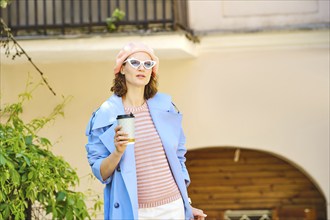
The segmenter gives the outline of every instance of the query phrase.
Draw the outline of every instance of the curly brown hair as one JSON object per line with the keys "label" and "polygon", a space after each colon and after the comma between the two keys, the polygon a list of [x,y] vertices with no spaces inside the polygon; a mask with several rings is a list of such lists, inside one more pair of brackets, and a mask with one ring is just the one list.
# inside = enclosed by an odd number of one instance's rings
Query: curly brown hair
{"label": "curly brown hair", "polygon": [[[117,74],[116,74],[114,79],[113,82],[113,86],[111,87],[111,91],[115,93],[114,94],[120,97],[122,97],[126,95],[127,91],[126,80],[125,75],[119,73]],[[157,90],[158,84],[157,78],[155,75],[151,75],[151,77],[149,83],[145,86],[144,95],[145,100],[147,100],[151,98],[157,93],[158,89]]]}

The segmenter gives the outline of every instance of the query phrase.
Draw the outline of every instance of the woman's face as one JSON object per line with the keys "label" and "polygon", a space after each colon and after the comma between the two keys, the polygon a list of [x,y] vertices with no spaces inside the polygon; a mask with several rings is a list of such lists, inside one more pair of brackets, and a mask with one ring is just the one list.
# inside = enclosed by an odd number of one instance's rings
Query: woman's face
{"label": "woman's face", "polygon": [[[121,74],[124,74],[126,79],[126,84],[129,89],[130,86],[139,87],[144,87],[149,83],[152,72],[152,68],[150,69],[146,69],[144,65],[141,62],[140,66],[136,68],[132,66],[129,62],[127,62],[123,65],[122,69]],[[127,60],[130,59],[134,59],[133,64],[139,63],[134,60],[137,60],[143,62],[144,61],[151,60],[151,56],[144,52],[137,52],[128,57]]]}

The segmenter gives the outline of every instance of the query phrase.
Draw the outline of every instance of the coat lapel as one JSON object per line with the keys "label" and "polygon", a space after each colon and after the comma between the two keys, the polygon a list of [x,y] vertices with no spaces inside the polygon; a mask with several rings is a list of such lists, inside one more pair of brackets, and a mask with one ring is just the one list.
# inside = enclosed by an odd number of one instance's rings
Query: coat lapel
{"label": "coat lapel", "polygon": [[[115,150],[114,141],[115,132],[114,129],[117,125],[116,119],[117,115],[125,114],[124,107],[122,103],[122,98],[115,95],[113,95],[100,107],[99,111],[100,116],[97,121],[96,127],[105,127],[111,125],[109,129],[103,133],[100,137],[101,140],[110,152],[112,152]],[[121,159],[119,165],[121,169],[121,174],[123,179],[133,207],[138,207],[137,191],[136,168],[135,160],[134,145],[128,145],[126,149],[124,154]],[[138,218],[137,213],[133,213],[135,218]]]}
{"label": "coat lapel", "polygon": [[[151,99],[148,103],[150,113],[163,145],[170,167],[174,178],[178,186],[185,203],[185,207],[190,207],[187,197],[188,197],[187,192],[186,186],[184,178],[182,174],[182,166],[178,159],[177,150],[179,146],[182,133],[182,128],[181,124],[182,120],[182,115],[172,110],[173,108],[171,100],[166,100],[166,95],[165,98],[159,99]],[[192,216],[191,209],[186,209],[186,216]]]}
{"label": "coat lapel", "polygon": [[157,94],[156,97],[152,99],[148,100],[148,105],[151,116],[161,140],[165,150],[165,152],[169,160],[172,160],[176,155],[176,150],[178,146],[179,142],[181,126],[182,115],[181,114],[170,111],[172,106],[171,100],[168,96],[162,97],[157,97]]}

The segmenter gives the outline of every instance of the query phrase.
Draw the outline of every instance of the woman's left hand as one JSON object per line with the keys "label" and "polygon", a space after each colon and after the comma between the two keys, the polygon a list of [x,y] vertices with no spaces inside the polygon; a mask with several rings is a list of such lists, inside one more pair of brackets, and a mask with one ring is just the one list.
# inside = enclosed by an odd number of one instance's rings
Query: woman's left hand
{"label": "woman's left hand", "polygon": [[203,210],[192,207],[191,206],[194,218],[195,219],[200,220],[204,220],[206,216],[208,215],[204,214]]}

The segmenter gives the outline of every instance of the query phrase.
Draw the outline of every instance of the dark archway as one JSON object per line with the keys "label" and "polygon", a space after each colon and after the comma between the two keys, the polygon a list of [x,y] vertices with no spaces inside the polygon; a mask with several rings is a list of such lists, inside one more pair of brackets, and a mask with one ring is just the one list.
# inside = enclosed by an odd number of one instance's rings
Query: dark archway
{"label": "dark archway", "polygon": [[224,219],[224,214],[226,210],[270,210],[272,214],[272,219],[285,220],[326,220],[326,203],[325,198],[308,176],[292,164],[272,154],[265,152],[256,150],[232,148],[233,147],[214,147],[191,150],[186,154],[187,160],[186,164],[188,168],[192,182],[188,188],[189,194],[193,202],[193,206],[203,209],[208,215],[208,220],[213,219]]}

